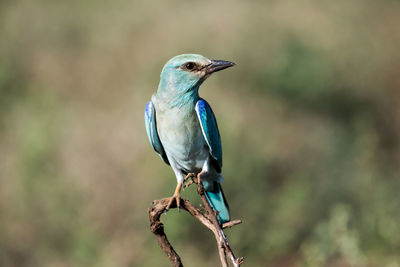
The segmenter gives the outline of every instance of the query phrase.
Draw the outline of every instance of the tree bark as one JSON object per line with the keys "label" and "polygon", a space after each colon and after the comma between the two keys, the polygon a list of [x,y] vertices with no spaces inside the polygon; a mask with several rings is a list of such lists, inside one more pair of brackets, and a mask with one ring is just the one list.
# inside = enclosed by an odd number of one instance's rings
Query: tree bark
{"label": "tree bark", "polygon": [[[206,211],[203,213],[188,200],[181,198],[179,200],[180,208],[188,212],[211,231],[212,231],[216,240],[221,264],[224,267],[228,267],[228,261],[235,267],[240,266],[243,262],[243,258],[237,258],[235,257],[231,248],[223,231],[224,228],[231,227],[241,223],[241,220],[236,220],[228,222],[220,226],[217,219],[217,213],[213,211],[204,193],[204,189],[199,175],[189,174],[185,180],[189,178],[192,179],[186,187],[193,183],[198,185],[197,191],[203,202]],[[159,245],[164,252],[168,257],[171,263],[175,267],[179,267],[183,266],[181,259],[168,240],[164,230],[164,226],[160,219],[160,218],[163,213],[168,211],[167,207],[170,197],[158,200],[154,200],[152,206],[149,210],[150,229],[156,236]],[[176,202],[173,202],[170,208],[177,208]]]}

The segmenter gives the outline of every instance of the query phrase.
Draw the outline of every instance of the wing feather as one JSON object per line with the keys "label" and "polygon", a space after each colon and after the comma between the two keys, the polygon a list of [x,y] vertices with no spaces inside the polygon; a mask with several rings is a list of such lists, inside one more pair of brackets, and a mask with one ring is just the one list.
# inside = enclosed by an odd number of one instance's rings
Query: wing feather
{"label": "wing feather", "polygon": [[145,119],[146,131],[150,142],[153,148],[160,156],[164,161],[165,163],[169,165],[169,162],[166,154],[158,135],[156,121],[156,111],[152,102],[153,101],[149,101],[146,105],[145,110]]}
{"label": "wing feather", "polygon": [[200,124],[204,138],[209,148],[209,152],[212,157],[218,165],[217,171],[220,171],[222,166],[222,151],[221,140],[219,132],[217,123],[213,112],[210,106],[206,100],[200,98],[197,102],[195,108]]}

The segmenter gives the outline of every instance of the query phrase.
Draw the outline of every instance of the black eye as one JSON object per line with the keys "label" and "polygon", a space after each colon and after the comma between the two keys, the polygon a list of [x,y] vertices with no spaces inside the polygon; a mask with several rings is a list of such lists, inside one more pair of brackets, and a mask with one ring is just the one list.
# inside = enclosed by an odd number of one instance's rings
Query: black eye
{"label": "black eye", "polygon": [[191,62],[189,62],[185,64],[185,68],[189,70],[193,70],[195,66],[195,63]]}

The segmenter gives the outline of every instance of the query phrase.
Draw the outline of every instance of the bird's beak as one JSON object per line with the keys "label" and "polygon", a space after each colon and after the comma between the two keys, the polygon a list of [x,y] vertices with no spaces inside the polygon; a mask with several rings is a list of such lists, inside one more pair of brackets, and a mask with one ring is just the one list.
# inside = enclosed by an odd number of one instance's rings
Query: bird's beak
{"label": "bird's beak", "polygon": [[229,61],[219,60],[211,60],[211,64],[210,64],[206,67],[207,69],[207,73],[210,74],[211,74],[218,71],[231,67],[235,65],[235,63]]}

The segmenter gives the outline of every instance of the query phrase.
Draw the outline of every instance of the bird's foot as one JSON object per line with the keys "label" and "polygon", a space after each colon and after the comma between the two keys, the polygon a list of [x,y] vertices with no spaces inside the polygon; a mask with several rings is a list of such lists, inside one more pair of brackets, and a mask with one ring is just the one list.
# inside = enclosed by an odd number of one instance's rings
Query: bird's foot
{"label": "bird's foot", "polygon": [[184,179],[183,183],[184,181],[184,183],[190,179],[197,176],[196,175],[195,173],[188,173]]}
{"label": "bird's foot", "polygon": [[209,173],[206,171],[202,170],[201,172],[196,174],[197,173],[188,173],[184,179],[183,184],[183,189],[185,189],[187,188],[191,185],[195,183],[195,184],[199,185],[200,181]]}
{"label": "bird's foot", "polygon": [[188,173],[184,179],[183,184],[184,184],[183,189],[185,189],[191,185],[192,184],[196,182],[192,179],[196,177],[196,174],[194,173]]}
{"label": "bird's foot", "polygon": [[207,171],[203,170],[201,172],[197,174],[198,184],[203,178],[204,177],[209,173]]}
{"label": "bird's foot", "polygon": [[196,180],[196,184],[198,185],[197,191],[200,195],[204,194],[204,186],[202,182],[203,178],[207,173],[206,171],[202,170],[201,172],[197,174]]}
{"label": "bird's foot", "polygon": [[174,201],[176,201],[176,205],[179,211],[180,205],[180,193],[176,193],[178,194],[175,194],[169,198],[168,204],[166,208],[167,212],[169,210]]}
{"label": "bird's foot", "polygon": [[168,204],[166,208],[167,212],[168,211],[175,199],[178,210],[179,210],[180,204],[180,191],[182,187],[182,182],[179,182],[172,197],[170,197]]}

